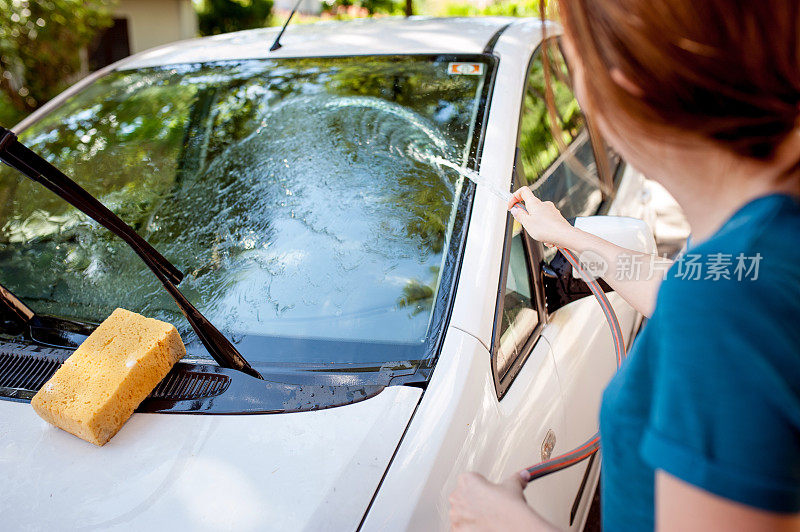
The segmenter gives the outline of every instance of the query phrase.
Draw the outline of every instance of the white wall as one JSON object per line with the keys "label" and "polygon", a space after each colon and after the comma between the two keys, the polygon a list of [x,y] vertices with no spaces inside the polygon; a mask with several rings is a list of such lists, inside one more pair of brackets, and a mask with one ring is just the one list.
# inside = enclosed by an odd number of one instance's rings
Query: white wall
{"label": "white wall", "polygon": [[113,11],[115,18],[127,18],[131,53],[134,54],[147,49],[174,41],[190,38],[197,36],[197,17],[190,0],[119,0],[117,6]]}

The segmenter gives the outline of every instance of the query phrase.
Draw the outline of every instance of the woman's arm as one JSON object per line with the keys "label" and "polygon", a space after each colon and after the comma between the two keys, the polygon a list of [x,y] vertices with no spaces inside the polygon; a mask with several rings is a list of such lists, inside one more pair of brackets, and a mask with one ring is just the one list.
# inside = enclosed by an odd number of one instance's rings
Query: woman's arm
{"label": "woman's arm", "polygon": [[766,530],[779,532],[800,530],[800,514],[780,514],[757,509],[719,497],[685,482],[659,469],[656,474],[656,529],[662,532],[693,530],[716,531],[747,531]]}
{"label": "woman's arm", "polygon": [[[552,202],[543,202],[534,196],[528,187],[523,187],[515,192],[514,197],[509,204],[509,210],[516,220],[520,222],[531,237],[546,244],[570,249],[578,255],[590,251],[599,256],[608,267],[603,279],[635,309],[646,316],[650,317],[655,306],[656,296],[664,274],[672,262],[668,260],[627,249],[574,227],[567,222]],[[618,275],[618,269],[623,264],[636,265],[636,269],[631,270],[632,275]],[[526,209],[519,208],[521,202]]]}
{"label": "woman's arm", "polygon": [[[621,296],[632,306],[643,315],[650,317],[655,306],[657,293],[662,282],[664,273],[672,263],[670,260],[638,252],[621,247],[601,238],[571,226],[572,228],[562,246],[573,251],[579,256],[588,251],[600,256],[608,267],[603,279]],[[618,269],[624,265],[628,265],[630,275],[622,274]]]}

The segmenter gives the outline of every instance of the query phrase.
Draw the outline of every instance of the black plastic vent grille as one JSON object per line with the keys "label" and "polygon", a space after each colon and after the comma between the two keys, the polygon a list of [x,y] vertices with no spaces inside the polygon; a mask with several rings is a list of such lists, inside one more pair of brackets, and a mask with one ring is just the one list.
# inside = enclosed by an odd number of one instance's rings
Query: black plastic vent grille
{"label": "black plastic vent grille", "polygon": [[225,391],[230,383],[230,378],[224,375],[207,373],[185,372],[170,372],[156,387],[149,396],[150,399],[180,400],[193,399],[218,395]]}
{"label": "black plastic vent grille", "polygon": [[[386,384],[357,383],[352,385],[333,385],[324,380],[322,384],[311,381],[317,375],[302,376],[310,382],[294,384],[284,382],[285,374],[277,373],[278,380],[262,380],[232,369],[191,362],[178,362],[135,411],[142,413],[218,414],[268,414],[316,410],[355,403],[375,396],[385,388]],[[0,342],[0,400],[28,402],[73,352],[69,350],[33,345]]]}
{"label": "black plastic vent grille", "polygon": [[36,356],[0,352],[0,387],[38,391],[60,366],[61,362],[55,359]]}
{"label": "black plastic vent grille", "polygon": [[[35,355],[0,352],[0,389],[7,389],[2,395],[29,399],[49,380],[62,363],[59,359]],[[185,370],[186,365],[178,364],[156,387],[148,397],[151,399],[175,401],[215,396],[224,392],[230,384],[230,378],[226,375]]]}

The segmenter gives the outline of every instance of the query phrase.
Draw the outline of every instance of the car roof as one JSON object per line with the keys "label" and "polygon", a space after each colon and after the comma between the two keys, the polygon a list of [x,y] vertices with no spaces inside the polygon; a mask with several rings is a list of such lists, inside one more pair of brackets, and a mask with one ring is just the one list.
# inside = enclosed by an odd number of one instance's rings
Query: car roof
{"label": "car roof", "polygon": [[281,40],[282,47],[274,52],[268,51],[280,29],[275,27],[255,29],[177,42],[139,53],[116,64],[115,68],[124,70],[173,64],[258,58],[408,54],[481,54],[494,35],[510,24],[524,23],[525,19],[506,17],[435,18],[429,17],[385,17],[307,24],[290,24]]}

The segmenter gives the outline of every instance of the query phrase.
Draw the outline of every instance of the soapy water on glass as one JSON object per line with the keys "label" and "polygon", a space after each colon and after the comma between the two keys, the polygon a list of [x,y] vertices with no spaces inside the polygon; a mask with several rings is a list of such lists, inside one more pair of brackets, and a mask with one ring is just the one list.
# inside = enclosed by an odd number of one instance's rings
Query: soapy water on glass
{"label": "soapy water on glass", "polygon": [[[408,142],[407,153],[417,160],[431,163],[450,168],[463,177],[484,188],[506,204],[510,201],[513,196],[510,192],[498,188],[474,170],[460,166],[448,159],[428,152],[423,153],[416,142]],[[326,107],[338,107],[357,106],[363,108],[368,106],[386,113],[400,116],[426,134],[428,140],[437,148],[442,151],[447,151],[447,143],[436,135],[426,124],[418,119],[414,114],[403,108],[386,106],[386,102],[376,99],[371,101],[365,98],[341,98],[336,101],[329,103]]]}
{"label": "soapy water on glass", "polygon": [[[447,256],[448,220],[453,220],[460,180],[470,179],[506,205],[512,194],[475,171],[464,167],[465,136],[436,125],[432,119],[395,103],[376,98],[317,94],[290,96],[264,110],[254,131],[242,125],[243,136],[223,145],[206,167],[187,174],[177,190],[168,179],[137,189],[134,203],[110,193],[100,198],[127,218],[141,221],[152,244],[171,248],[173,257],[192,257],[193,268],[182,285],[208,318],[237,341],[251,335],[282,335],[288,330],[298,337],[418,343],[427,338],[438,277]],[[52,245],[52,253],[23,254],[24,243],[56,223],[25,211],[9,232],[20,244],[14,271],[43,271],[47,275],[41,286],[58,286],[71,296],[52,303],[49,313],[69,315],[73,298],[98,315],[109,313],[121,299],[142,313],[177,324],[191,350],[203,356],[186,321],[175,311],[155,279],[143,275],[141,260],[76,216],[63,220],[42,245]],[[406,288],[432,287],[431,295],[401,304]],[[44,259],[53,255],[64,261],[66,269],[50,269]],[[316,361],[315,354],[297,354],[293,361]],[[97,290],[85,291],[87,278]],[[316,127],[308,128],[309,116],[314,116]],[[283,363],[282,352],[273,357]],[[138,205],[147,205],[142,215]]]}

